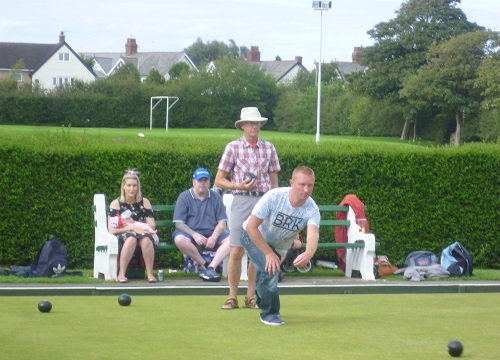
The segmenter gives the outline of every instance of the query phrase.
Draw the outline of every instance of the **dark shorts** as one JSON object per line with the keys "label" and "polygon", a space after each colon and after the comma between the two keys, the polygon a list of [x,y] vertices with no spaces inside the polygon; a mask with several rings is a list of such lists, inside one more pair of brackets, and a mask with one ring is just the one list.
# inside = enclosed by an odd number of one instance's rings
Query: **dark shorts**
{"label": "dark shorts", "polygon": [[[183,235],[189,239],[190,239],[192,243],[196,246],[198,246],[198,245],[195,240],[191,236],[186,233],[179,230],[175,230],[172,235],[172,239],[174,240],[177,235]],[[229,232],[228,231],[224,231],[219,237],[217,240],[216,245],[218,245],[225,239],[229,236]],[[208,238],[209,237],[212,235],[210,234],[201,234]]]}

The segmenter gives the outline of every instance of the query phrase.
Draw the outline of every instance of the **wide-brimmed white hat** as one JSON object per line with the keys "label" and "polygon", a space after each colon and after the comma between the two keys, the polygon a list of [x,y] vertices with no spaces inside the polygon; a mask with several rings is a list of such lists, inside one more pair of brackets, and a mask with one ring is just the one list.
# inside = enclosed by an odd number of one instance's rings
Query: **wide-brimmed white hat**
{"label": "wide-brimmed white hat", "polygon": [[235,127],[238,129],[242,130],[241,125],[241,123],[246,122],[261,122],[261,128],[266,123],[268,119],[263,117],[262,117],[257,107],[246,107],[241,109],[240,120],[235,121]]}

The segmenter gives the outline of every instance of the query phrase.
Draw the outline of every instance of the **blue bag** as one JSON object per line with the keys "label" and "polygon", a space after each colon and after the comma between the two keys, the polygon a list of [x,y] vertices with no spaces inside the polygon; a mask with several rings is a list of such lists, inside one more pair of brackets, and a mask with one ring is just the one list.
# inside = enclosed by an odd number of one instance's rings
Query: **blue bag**
{"label": "blue bag", "polygon": [[404,266],[406,267],[413,266],[428,266],[438,264],[437,256],[433,253],[429,251],[416,251],[409,254],[406,259],[405,262]]}
{"label": "blue bag", "polygon": [[448,271],[452,275],[457,276],[472,275],[473,271],[472,257],[468,251],[458,242],[456,242],[449,246],[444,249],[441,255],[441,264],[444,269]]}

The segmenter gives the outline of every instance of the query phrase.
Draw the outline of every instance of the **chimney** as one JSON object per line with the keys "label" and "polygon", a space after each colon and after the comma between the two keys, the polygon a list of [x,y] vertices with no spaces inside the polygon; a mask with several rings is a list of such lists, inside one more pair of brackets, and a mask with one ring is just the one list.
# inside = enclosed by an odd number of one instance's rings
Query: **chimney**
{"label": "chimney", "polygon": [[249,52],[247,52],[247,61],[261,62],[260,61],[260,54],[259,47],[257,46],[251,46],[251,48]]}
{"label": "chimney", "polygon": [[61,44],[65,42],[65,36],[63,31],[61,31],[59,37],[59,43]]}
{"label": "chimney", "polygon": [[126,48],[126,55],[129,56],[133,55],[137,53],[137,46],[136,39],[130,38],[127,39]]}
{"label": "chimney", "polygon": [[295,61],[300,64],[302,64],[302,56],[295,56]]}
{"label": "chimney", "polygon": [[362,58],[362,54],[363,48],[361,47],[354,47],[354,50],[352,54],[352,63],[356,64],[360,64]]}

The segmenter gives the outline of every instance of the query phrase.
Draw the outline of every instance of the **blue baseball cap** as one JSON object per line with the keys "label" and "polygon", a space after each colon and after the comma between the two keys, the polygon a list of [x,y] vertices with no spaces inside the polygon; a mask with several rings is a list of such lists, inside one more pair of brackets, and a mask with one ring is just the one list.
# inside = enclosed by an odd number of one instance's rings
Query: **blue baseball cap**
{"label": "blue baseball cap", "polygon": [[210,178],[210,174],[208,170],[204,168],[199,168],[195,170],[193,174],[193,179],[199,180],[203,178],[211,179]]}

